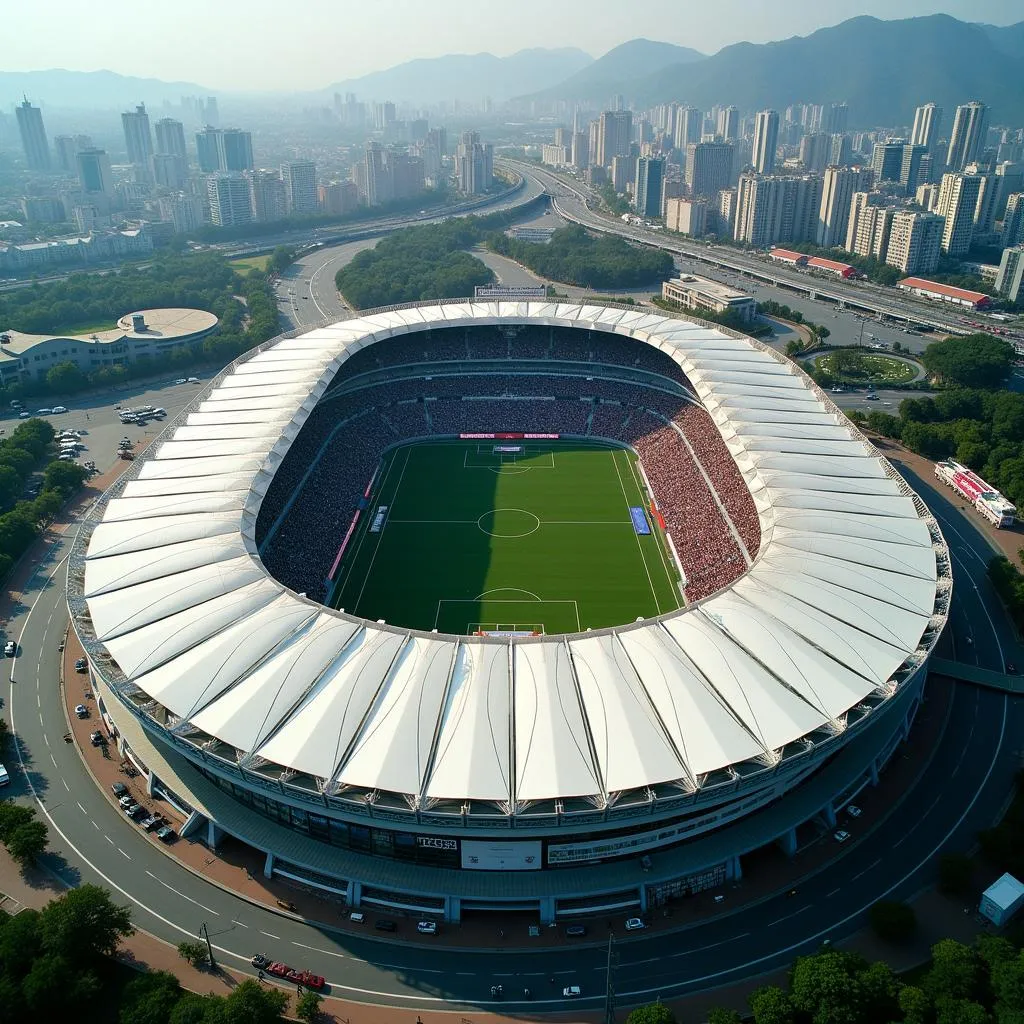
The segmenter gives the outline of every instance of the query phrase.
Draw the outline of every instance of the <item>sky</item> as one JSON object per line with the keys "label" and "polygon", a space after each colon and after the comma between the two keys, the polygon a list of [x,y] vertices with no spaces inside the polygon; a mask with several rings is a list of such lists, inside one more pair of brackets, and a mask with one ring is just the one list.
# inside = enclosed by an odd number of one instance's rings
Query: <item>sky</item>
{"label": "sky", "polygon": [[86,70],[107,69],[128,75],[192,82],[221,91],[299,91],[316,89],[417,58],[486,51],[502,57],[528,47],[576,46],[597,57],[620,43],[639,36],[690,46],[708,54],[737,41],[762,42],[802,35],[864,13],[889,20],[944,12],[962,20],[1004,25],[1024,20],[1024,0],[859,0],[714,0],[521,0],[498,4],[467,0],[177,0],[0,0],[4,71],[57,69]]}

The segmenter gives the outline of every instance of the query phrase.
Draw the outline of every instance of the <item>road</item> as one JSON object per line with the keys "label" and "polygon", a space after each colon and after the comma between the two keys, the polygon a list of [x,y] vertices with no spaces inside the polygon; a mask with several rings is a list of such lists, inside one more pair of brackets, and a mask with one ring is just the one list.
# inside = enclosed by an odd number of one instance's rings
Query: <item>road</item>
{"label": "road", "polygon": [[[562,1009],[561,986],[580,984],[585,1008],[595,1009],[603,991],[604,950],[600,945],[539,952],[477,949],[471,960],[465,951],[385,943],[326,931],[241,901],[185,869],[139,833],[98,790],[75,749],[60,740],[68,728],[58,691],[58,643],[67,622],[64,586],[69,539],[58,542],[38,566],[23,608],[8,626],[20,645],[8,688],[11,724],[19,739],[19,755],[12,765],[12,796],[36,803],[51,825],[52,853],[47,863],[70,884],[89,881],[103,885],[132,910],[135,925],[173,943],[194,935],[205,920],[217,954],[232,966],[241,967],[260,949],[327,976],[334,995],[416,1009],[441,1006],[466,1009],[490,1005],[489,985],[502,983],[508,992],[507,1009],[527,1009],[514,1001],[523,986],[534,991],[529,1007],[536,1011]],[[906,793],[904,809],[892,808],[887,818],[840,850],[840,859],[801,884],[797,898],[774,897],[734,915],[724,911],[695,930],[631,939],[620,944],[616,987],[621,1003],[667,998],[784,966],[797,954],[814,949],[824,936],[837,940],[863,924],[867,907],[881,896],[907,897],[934,880],[934,854],[945,846],[968,849],[975,831],[992,824],[1004,803],[1017,762],[1014,751],[1024,720],[1022,706],[1003,695],[964,686],[957,689],[946,729],[920,782]],[[956,586],[945,652],[989,668],[1003,669],[1006,659],[1022,662],[1012,631],[984,575],[989,549],[978,531],[939,493],[914,480],[941,521],[952,551]],[[107,402],[74,412],[77,421],[88,411],[94,438],[117,437],[122,430]],[[175,412],[192,394],[181,387],[138,396]]]}

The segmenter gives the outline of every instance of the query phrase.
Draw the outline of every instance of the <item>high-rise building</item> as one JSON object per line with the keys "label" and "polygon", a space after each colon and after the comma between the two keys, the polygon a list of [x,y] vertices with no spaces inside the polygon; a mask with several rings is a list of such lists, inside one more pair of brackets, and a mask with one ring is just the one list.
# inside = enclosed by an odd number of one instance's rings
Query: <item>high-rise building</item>
{"label": "high-rise building", "polygon": [[73,173],[77,173],[76,154],[83,149],[93,148],[93,143],[91,137],[83,134],[73,136],[61,135],[54,137],[54,149],[56,154],[58,166],[63,170]]}
{"label": "high-rise building", "polygon": [[819,209],[815,240],[817,245],[828,248],[845,246],[852,199],[854,193],[868,190],[871,184],[872,173],[869,169],[841,167],[833,165],[826,168],[823,176],[822,197]]}
{"label": "high-rise building", "polygon": [[717,233],[731,237],[734,233],[738,199],[738,191],[734,188],[719,190],[717,197],[717,209],[715,218],[715,229]]}
{"label": "high-rise building", "polygon": [[151,163],[153,174],[153,180],[156,185],[180,191],[186,180],[185,166],[181,158],[173,154],[155,153],[151,158]]}
{"label": "high-rise building", "polygon": [[843,247],[850,252],[855,251],[858,235],[860,231],[860,222],[867,209],[884,205],[886,200],[883,193],[864,190],[854,192],[851,198],[850,209],[848,217],[846,238]]}
{"label": "high-rise building", "polygon": [[848,250],[857,255],[884,260],[888,249],[892,220],[898,208],[890,205],[867,205],[861,209],[857,221],[856,231]]}
{"label": "high-rise building", "polygon": [[845,167],[850,165],[853,161],[852,139],[848,134],[832,134],[831,139],[828,163]]}
{"label": "high-rise building", "polygon": [[456,153],[456,167],[460,191],[469,194],[478,194],[490,188],[493,180],[493,148],[491,143],[481,144],[478,132],[467,131],[462,134]]}
{"label": "high-rise building", "polygon": [[999,181],[994,174],[979,174],[979,191],[974,213],[974,237],[991,234],[994,229],[994,213],[999,185]]}
{"label": "high-rise building", "polygon": [[903,162],[903,152],[905,144],[903,140],[891,140],[886,142],[877,142],[873,145],[871,166],[876,186],[884,181],[898,183]]}
{"label": "high-rise building", "polygon": [[833,102],[824,111],[821,128],[825,133],[833,135],[846,133],[848,121],[848,105],[844,103],[837,103]]}
{"label": "high-rise building", "polygon": [[616,156],[612,158],[610,173],[610,180],[614,191],[621,194],[626,192],[628,188],[635,183],[636,161],[627,156]]}
{"label": "high-rise building", "polygon": [[729,187],[734,182],[733,173],[734,150],[732,144],[721,142],[688,144],[686,154],[686,182],[692,196],[715,196],[721,190]]}
{"label": "high-rise building", "polygon": [[755,118],[753,150],[753,166],[760,174],[769,174],[774,170],[778,140],[779,122],[778,112],[773,110],[766,110],[758,113]]}
{"label": "high-rise building", "polygon": [[917,205],[929,212],[934,212],[937,205],[939,192],[939,185],[934,183],[925,183],[918,186],[915,195],[915,201]]}
{"label": "high-rise building", "polygon": [[200,170],[204,173],[213,173],[219,169],[218,143],[218,129],[208,126],[201,131],[196,133],[195,137],[197,153],[197,162]]}
{"label": "high-rise building", "polygon": [[233,128],[221,129],[208,126],[196,134],[197,158],[200,170],[208,173],[217,171],[228,172],[238,172],[252,170],[254,166],[251,133]]}
{"label": "high-rise building", "polygon": [[659,158],[641,157],[636,161],[634,205],[637,215],[647,218],[657,218],[661,216],[665,161]]}
{"label": "high-rise building", "polygon": [[359,195],[357,187],[353,181],[336,181],[318,186],[318,194],[320,207],[325,213],[333,215],[344,215],[357,209],[359,202]]}
{"label": "high-rise building", "polygon": [[739,180],[734,238],[758,248],[778,243],[787,243],[813,240],[821,199],[822,179],[816,176],[791,177],[787,176],[761,176],[754,174],[742,174]]}
{"label": "high-rise building", "polygon": [[595,162],[598,166],[608,167],[616,156],[625,157],[629,156],[632,142],[632,113],[628,110],[604,111],[600,116],[598,124],[597,147]]}
{"label": "high-rise building", "polygon": [[96,148],[80,149],[76,155],[76,164],[78,176],[82,191],[90,193],[102,193],[108,196],[113,196],[113,181],[109,159],[105,150]]}
{"label": "high-rise building", "polygon": [[963,171],[967,164],[980,158],[985,147],[988,113],[986,105],[976,100],[957,107],[946,158],[947,169],[954,173]]}
{"label": "high-rise building", "polygon": [[689,144],[695,144],[701,141],[703,118],[703,112],[691,106],[685,106],[676,111],[673,129],[673,137],[674,147],[684,152]]}
{"label": "high-rise building", "polygon": [[218,226],[230,227],[250,223],[253,219],[250,191],[250,183],[247,177],[240,173],[228,173],[218,172],[207,177],[207,192],[212,222]]}
{"label": "high-rise building", "polygon": [[363,168],[363,175],[366,201],[368,206],[377,206],[393,200],[393,188],[386,161],[385,151],[379,143],[372,141],[367,144],[364,155]]}
{"label": "high-rise building", "polygon": [[665,226],[669,230],[693,237],[702,237],[707,231],[709,205],[706,199],[694,200],[679,197],[666,200],[665,219]]}
{"label": "high-rise building", "polygon": [[155,122],[155,152],[159,154],[167,154],[177,156],[183,160],[187,160],[187,154],[184,127],[181,121],[167,117]]}
{"label": "high-rise building", "polygon": [[915,195],[918,185],[923,181],[922,170],[922,163],[928,153],[927,147],[922,144],[907,144],[902,147],[902,154],[899,175],[899,181],[906,195]]}
{"label": "high-rise building", "polygon": [[288,209],[285,183],[278,174],[267,170],[256,170],[248,174],[250,198],[250,206],[254,220],[262,223],[279,221],[286,217]]}
{"label": "high-rise building", "polygon": [[578,169],[585,169],[589,164],[589,158],[588,137],[587,133],[581,131],[573,133],[570,155],[570,159],[572,166]]}
{"label": "high-rise building", "polygon": [[425,188],[425,168],[424,161],[418,156],[412,155],[400,150],[389,150],[387,154],[388,167],[392,182],[393,196],[396,200],[410,197],[417,194]]}
{"label": "high-rise building", "polygon": [[51,165],[50,151],[40,108],[32,106],[26,97],[15,110],[23,149],[29,169],[36,170],[49,170]]}
{"label": "high-rise building", "polygon": [[1008,198],[1003,219],[1002,243],[1004,247],[1011,247],[1024,241],[1024,192],[1011,194]]}
{"label": "high-rise building", "polygon": [[1004,296],[1011,302],[1018,303],[1024,301],[1024,244],[1003,249],[995,286],[997,293]]}
{"label": "high-rise building", "polygon": [[799,160],[804,170],[810,173],[821,173],[829,162],[831,151],[831,137],[821,131],[803,136],[800,143],[799,154]]}
{"label": "high-rise building", "polygon": [[929,153],[934,152],[942,122],[943,109],[934,103],[928,103],[916,108],[911,140],[911,145],[921,145],[926,147]]}
{"label": "high-rise building", "polygon": [[134,165],[148,167],[150,158],[153,153],[153,148],[149,117],[144,104],[139,104],[134,111],[123,112],[121,116],[128,158],[128,162]]}
{"label": "high-rise building", "polygon": [[999,188],[995,203],[994,217],[997,221],[1003,219],[1009,197],[1024,190],[1024,162],[1015,162],[1005,161],[997,165],[995,175],[999,182]]}
{"label": "high-rise building", "polygon": [[163,196],[157,201],[161,220],[171,222],[175,234],[185,234],[193,231],[202,226],[202,203],[199,196],[180,193],[173,196]]}
{"label": "high-rise building", "polygon": [[716,134],[722,141],[729,142],[739,138],[739,111],[734,105],[719,109],[717,119]]}
{"label": "high-rise building", "polygon": [[301,160],[282,163],[280,170],[285,189],[288,214],[304,215],[316,213],[318,209],[318,201],[316,177],[316,164],[312,161]]}
{"label": "high-rise building", "polygon": [[885,263],[899,268],[904,274],[913,275],[932,273],[938,267],[944,219],[935,214],[919,211],[899,210],[893,214],[885,258]]}
{"label": "high-rise building", "polygon": [[943,253],[952,257],[961,257],[967,253],[973,240],[974,216],[981,187],[981,176],[955,173],[945,173],[942,178],[936,211],[945,221],[941,245]]}

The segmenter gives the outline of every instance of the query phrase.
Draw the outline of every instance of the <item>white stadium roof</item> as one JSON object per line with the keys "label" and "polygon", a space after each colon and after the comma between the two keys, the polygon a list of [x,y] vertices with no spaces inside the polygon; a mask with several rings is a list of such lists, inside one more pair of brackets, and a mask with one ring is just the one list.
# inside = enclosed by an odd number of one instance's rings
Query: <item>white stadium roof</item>
{"label": "white stadium roof", "polygon": [[[926,657],[938,609],[940,536],[923,506],[830,401],[787,361],[753,341],[689,321],[612,308],[558,303],[458,303],[412,307],[353,319],[281,341],[230,371],[149,456],[106,508],[88,543],[83,589],[95,638],[116,663],[128,691],[166,707],[169,728],[227,748],[254,770],[275,765],[333,792],[350,787],[399,795],[410,806],[479,801],[510,811],[559,797],[606,803],[621,793],[666,785],[693,789],[709,774],[753,759],[771,765],[789,743],[843,732],[851,709],[892,694],[905,673]],[[669,353],[690,379],[742,472],[761,516],[761,547],[747,573],[718,595],[662,618],[587,634],[511,641],[426,634],[359,620],[302,598],[268,576],[256,553],[254,523],[271,478],[313,407],[350,354],[378,340],[431,326],[493,323],[502,319],[604,330],[636,338]]]}

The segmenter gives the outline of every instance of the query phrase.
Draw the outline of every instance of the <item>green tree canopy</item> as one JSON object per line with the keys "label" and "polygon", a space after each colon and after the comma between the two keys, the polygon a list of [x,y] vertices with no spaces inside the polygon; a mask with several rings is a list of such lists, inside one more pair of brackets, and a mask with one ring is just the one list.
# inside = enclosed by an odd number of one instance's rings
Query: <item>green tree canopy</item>
{"label": "green tree canopy", "polygon": [[1014,357],[1013,347],[1007,342],[983,333],[978,333],[963,337],[949,337],[930,344],[922,354],[922,361],[928,371],[947,383],[969,388],[996,388],[1003,385],[1011,373]]}
{"label": "green tree canopy", "polygon": [[158,971],[141,975],[128,983],[123,992],[118,1020],[120,1024],[168,1024],[172,1012],[183,994],[179,981],[173,974],[165,971]]}
{"label": "green tree canopy", "polygon": [[62,395],[73,395],[86,388],[88,384],[87,378],[73,361],[65,361],[54,365],[46,374],[46,383],[51,393]]}
{"label": "green tree canopy", "polygon": [[656,1002],[638,1007],[631,1011],[626,1019],[626,1024],[675,1024],[675,1016],[669,1008],[660,1002]]}
{"label": "green tree canopy", "polygon": [[22,824],[13,830],[5,842],[7,849],[11,856],[23,866],[27,866],[35,862],[38,857],[45,851],[48,841],[48,830],[46,825],[43,821],[34,820]]}
{"label": "green tree canopy", "polygon": [[114,903],[107,891],[93,884],[84,884],[47,904],[42,911],[40,925],[44,948],[54,955],[62,956],[70,963],[87,963],[101,956],[112,956],[117,949],[121,939],[133,933],[128,909]]}

